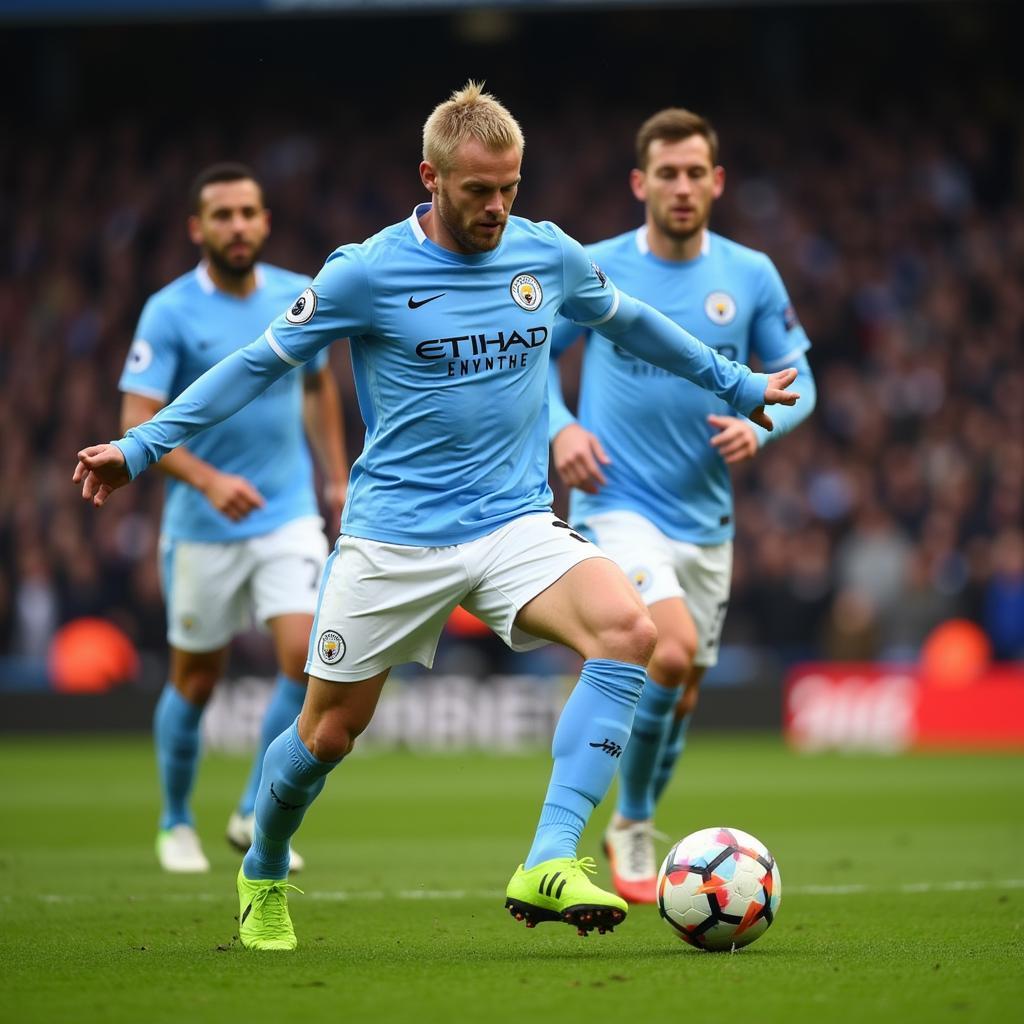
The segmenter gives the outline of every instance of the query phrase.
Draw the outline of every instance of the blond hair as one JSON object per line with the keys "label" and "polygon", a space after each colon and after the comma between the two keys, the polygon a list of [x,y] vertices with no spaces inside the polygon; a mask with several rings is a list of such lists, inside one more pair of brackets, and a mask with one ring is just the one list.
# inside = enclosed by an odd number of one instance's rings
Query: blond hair
{"label": "blond hair", "polygon": [[441,103],[435,108],[425,123],[423,131],[423,158],[441,172],[448,171],[453,167],[456,150],[467,138],[476,138],[491,152],[503,152],[514,147],[521,153],[524,147],[524,138],[519,124],[504,105],[492,95],[483,91],[483,84],[471,80],[460,90],[454,91],[448,100]]}

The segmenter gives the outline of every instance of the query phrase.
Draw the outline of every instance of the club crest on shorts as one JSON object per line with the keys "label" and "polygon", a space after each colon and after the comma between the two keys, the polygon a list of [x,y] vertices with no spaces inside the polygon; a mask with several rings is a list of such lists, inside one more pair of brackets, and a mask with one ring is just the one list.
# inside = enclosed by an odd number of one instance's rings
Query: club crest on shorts
{"label": "club crest on shorts", "polygon": [[321,635],[318,642],[318,652],[322,661],[327,664],[333,664],[341,660],[346,652],[346,645],[344,639],[338,632],[331,630],[326,630]]}
{"label": "club crest on shorts", "polygon": [[629,577],[638,592],[643,592],[649,588],[652,580],[652,574],[647,568],[637,568],[630,572]]}
{"label": "club crest on shorts", "polygon": [[297,325],[301,325],[309,322],[315,313],[317,305],[317,297],[312,288],[306,288],[286,313],[285,318],[287,322]]}
{"label": "club crest on shorts", "polygon": [[736,305],[734,299],[727,293],[723,291],[715,291],[708,295],[704,304],[704,311],[711,321],[721,326],[727,325],[735,319],[736,313]]}
{"label": "club crest on shorts", "polygon": [[541,285],[536,277],[528,273],[521,273],[514,277],[510,285],[510,293],[513,299],[519,307],[529,312],[535,311],[541,304],[543,297]]}

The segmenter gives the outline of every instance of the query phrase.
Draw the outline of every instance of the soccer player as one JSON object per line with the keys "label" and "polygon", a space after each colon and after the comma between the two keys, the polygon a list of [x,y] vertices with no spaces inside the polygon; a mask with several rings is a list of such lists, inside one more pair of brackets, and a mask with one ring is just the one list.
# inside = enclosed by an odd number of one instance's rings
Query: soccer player
{"label": "soccer player", "polygon": [[[161,527],[160,556],[167,609],[170,676],[155,710],[154,731],[163,803],[156,846],[159,862],[167,872],[208,871],[189,804],[199,757],[201,716],[227,661],[229,640],[255,617],[272,634],[279,670],[248,785],[228,823],[228,840],[244,852],[251,843],[254,804],[266,747],[297,718],[305,695],[305,656],[327,544],[313,486],[312,466],[303,431],[303,418],[326,477],[326,503],[339,515],[348,477],[336,386],[322,352],[301,369],[290,372],[251,405],[161,457],[158,466],[169,477]],[[143,423],[217,362],[246,343],[310,281],[307,277],[257,261],[270,230],[270,216],[254,174],[242,164],[224,163],[205,169],[194,182],[188,231],[203,255],[199,265],[152,296],[145,305],[121,378],[123,431]],[[300,857],[292,853],[292,871],[302,867]]]}
{"label": "soccer player", "polygon": [[[656,870],[653,829],[654,807],[679,758],[704,671],[716,663],[730,588],[734,523],[729,467],[754,456],[762,445],[796,427],[814,408],[815,386],[805,354],[810,344],[770,258],[707,230],[712,206],[725,187],[716,134],[707,120],[687,110],[670,108],[653,115],[639,129],[630,186],[647,211],[643,227],[588,247],[589,254],[621,285],[727,356],[745,364],[753,354],[768,371],[795,366],[800,404],[778,410],[772,433],[738,415],[733,403],[638,358],[625,341],[599,326],[587,329],[578,420],[565,407],[556,361],[551,362],[551,439],[555,469],[572,490],[570,521],[618,562],[647,606],[658,632],[631,737],[620,764],[618,804],[604,840],[617,892],[634,904],[656,901]],[[555,359],[581,334],[578,326],[562,321],[552,341]]]}
{"label": "soccer player", "polygon": [[533,844],[508,885],[506,907],[526,924],[563,920],[582,932],[608,930],[626,917],[626,902],[592,884],[593,860],[576,856],[581,829],[609,786],[629,732],[655,635],[652,621],[626,578],[599,550],[553,515],[547,480],[547,377],[550,334],[557,311],[623,339],[636,353],[704,384],[767,427],[764,404],[794,402],[792,369],[766,377],[722,358],[652,309],[619,292],[576,243],[554,225],[509,216],[520,182],[523,136],[510,112],[473,82],[434,109],[425,125],[420,176],[431,201],[363,243],[336,249],[311,286],[253,343],[223,361],[156,417],[117,442],[81,450],[74,476],[85,498],[100,507],[111,493],[194,432],[244,405],[294,365],[302,365],[338,335],[349,336],[367,443],[354,468],[341,535],[325,569],[308,658],[309,686],[299,722],[269,746],[257,800],[255,837],[238,876],[240,939],[248,949],[291,949],[297,944],[287,908],[288,843],[314,798],[369,722],[391,667],[412,660],[430,666],[442,626],[457,603],[482,619],[513,648],[526,649],[551,640],[568,645],[585,659],[580,679],[565,705],[553,741],[554,766]]}

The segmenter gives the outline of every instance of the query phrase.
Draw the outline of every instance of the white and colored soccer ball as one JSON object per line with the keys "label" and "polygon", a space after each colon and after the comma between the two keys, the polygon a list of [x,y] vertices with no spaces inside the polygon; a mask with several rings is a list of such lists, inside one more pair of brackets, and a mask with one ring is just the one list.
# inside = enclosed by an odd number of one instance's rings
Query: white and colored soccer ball
{"label": "white and colored soccer ball", "polygon": [[660,914],[682,940],[698,948],[716,951],[729,950],[747,945],[764,933],[775,918],[781,899],[781,880],[777,864],[765,846],[753,836],[734,828],[717,827],[698,831],[678,841],[669,852],[660,869],[657,887]]}

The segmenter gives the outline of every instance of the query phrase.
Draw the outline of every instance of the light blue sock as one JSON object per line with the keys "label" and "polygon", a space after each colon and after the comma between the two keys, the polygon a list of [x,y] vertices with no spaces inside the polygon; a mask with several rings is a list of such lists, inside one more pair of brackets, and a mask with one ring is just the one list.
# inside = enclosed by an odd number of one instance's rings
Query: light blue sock
{"label": "light blue sock", "polygon": [[554,766],[535,837],[525,863],[527,869],[551,858],[575,856],[582,831],[593,810],[605,795],[614,777],[621,753],[628,741],[635,708],[644,684],[645,672],[641,666],[605,659],[586,660],[581,675],[562,712],[553,738],[552,751]]}
{"label": "light blue sock", "polygon": [[306,685],[280,673],[277,677],[276,684],[262,722],[259,743],[256,751],[247,785],[238,806],[238,813],[245,816],[253,813],[262,773],[265,754],[271,742],[294,722],[301,711],[304,702],[306,690]]}
{"label": "light blue sock", "polygon": [[243,875],[249,879],[284,879],[288,872],[290,839],[299,827],[308,808],[324,787],[327,774],[341,761],[321,762],[306,748],[298,734],[297,722],[290,727],[270,743],[265,756],[261,781],[255,805],[255,821],[253,842],[243,861]]}
{"label": "light blue sock", "polygon": [[655,804],[659,801],[664,790],[672,777],[677,762],[685,747],[687,732],[692,714],[688,714],[680,718],[674,718],[668,732],[654,776],[654,800]]}
{"label": "light blue sock", "polygon": [[624,818],[636,821],[645,821],[653,818],[655,802],[655,774],[660,762],[660,756],[673,720],[673,710],[678,700],[679,690],[674,687],[663,687],[648,676],[638,704],[629,741],[621,760],[619,775],[618,813]]}
{"label": "light blue sock", "polygon": [[162,793],[162,809],[159,827],[163,830],[178,824],[195,824],[188,803],[194,783],[200,748],[199,725],[203,710],[186,700],[171,683],[167,681],[156,707],[154,717],[154,735],[159,779]]}

